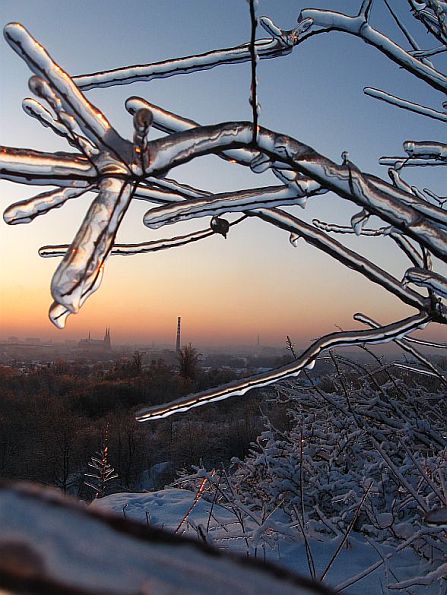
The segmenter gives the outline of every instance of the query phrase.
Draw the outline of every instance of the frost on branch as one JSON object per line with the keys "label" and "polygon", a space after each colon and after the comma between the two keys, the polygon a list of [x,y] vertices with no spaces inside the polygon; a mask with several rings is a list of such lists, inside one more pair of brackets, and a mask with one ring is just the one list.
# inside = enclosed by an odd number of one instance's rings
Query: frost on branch
{"label": "frost on branch", "polygon": [[[331,334],[316,341],[292,365],[205,393],[184,397],[175,403],[140,412],[139,420],[162,417],[271,383],[310,367],[321,352],[335,346],[398,340],[433,321],[447,323],[446,297],[447,283],[442,268],[447,261],[447,221],[446,200],[429,188],[418,188],[403,178],[408,167],[444,167],[447,163],[447,145],[439,141],[403,139],[403,155],[381,157],[380,163],[388,168],[389,181],[360,170],[344,151],[340,164],[297,139],[259,126],[256,74],[257,60],[279,58],[310,38],[336,30],[360,38],[403,69],[442,94],[441,106],[425,106],[382,90],[369,88],[364,91],[370,96],[423,117],[445,122],[446,75],[435,66],[437,56],[447,49],[445,3],[437,0],[422,3],[410,0],[411,14],[429,34],[421,48],[390,1],[385,3],[391,21],[405,41],[403,46],[371,25],[372,1],[365,0],[355,15],[313,8],[301,10],[297,26],[284,31],[266,17],[258,17],[251,2],[252,33],[250,42],[239,46],[165,61],[70,77],[22,25],[13,22],[5,27],[5,39],[33,72],[28,86],[35,97],[23,100],[24,112],[69,143],[70,151],[52,154],[29,149],[0,147],[0,178],[19,183],[50,186],[54,189],[6,207],[4,218],[8,224],[26,224],[71,200],[80,200],[87,191],[96,195],[72,243],[42,247],[41,257],[63,257],[50,283],[54,301],[50,309],[50,320],[60,328],[99,287],[108,255],[127,255],[169,249],[205,239],[216,233],[226,235],[232,226],[252,217],[285,231],[294,247],[300,238],[381,287],[416,311],[413,316],[383,326]],[[124,105],[134,119],[129,141],[119,135],[107,118],[85,95],[86,90],[192,73],[239,62],[252,62],[251,97],[253,122],[228,122],[207,126],[154,105],[140,97],[131,96]],[[180,183],[166,176],[178,166],[205,155],[213,155],[259,174],[267,171],[276,177],[278,184],[218,193]],[[168,234],[164,239],[133,244],[118,244],[115,237],[133,199],[153,204],[144,216],[143,224],[150,228],[168,227],[180,221],[206,217],[205,226],[186,235]],[[390,241],[408,262],[398,277],[352,250],[334,236],[347,233]],[[331,191],[338,200],[348,201],[357,209],[348,226],[316,220],[310,224],[280,207],[305,208],[308,200],[315,202]],[[270,36],[266,39],[256,39],[257,24]],[[222,216],[228,213],[242,213],[239,219],[231,222]],[[153,140],[148,139],[150,127],[162,134]]]}

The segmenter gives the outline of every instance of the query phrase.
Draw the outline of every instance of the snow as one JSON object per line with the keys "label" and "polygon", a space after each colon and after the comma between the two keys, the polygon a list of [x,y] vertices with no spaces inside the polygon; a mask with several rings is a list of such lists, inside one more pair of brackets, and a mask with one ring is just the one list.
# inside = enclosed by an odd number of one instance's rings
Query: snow
{"label": "snow", "polygon": [[21,592],[35,591],[36,582],[42,592],[64,592],[68,589],[84,589],[89,592],[125,595],[148,594],[162,595],[202,593],[212,595],[269,595],[276,592],[285,595],[304,595],[319,592],[307,588],[300,579],[287,577],[241,560],[216,554],[208,548],[162,532],[143,528],[139,529],[87,511],[85,507],[58,496],[55,492],[29,486],[4,486],[0,491],[0,525],[2,529],[0,536],[0,589],[5,585],[9,592]]}
{"label": "snow", "polygon": [[[90,508],[110,511],[120,516],[124,515],[128,518],[162,528],[174,531],[194,503],[195,494],[188,490],[173,488],[169,488],[159,491],[144,493],[117,493],[96,500],[90,504]],[[194,525],[207,524],[212,504],[202,499],[194,507],[189,518]],[[234,522],[234,515],[220,505],[214,504],[213,515],[223,522]],[[195,536],[196,532],[186,525],[182,530],[186,529],[186,533]]]}
{"label": "snow", "polygon": [[[117,493],[94,501],[89,507],[98,510],[108,511],[145,524],[149,523],[154,526],[175,531],[184,517],[194,504],[196,493],[184,489],[168,488],[160,491],[145,493]],[[305,545],[293,529],[285,530],[279,513],[275,520],[260,528],[251,523],[246,528],[247,534],[255,537],[262,543],[262,533],[274,529],[284,533],[279,541],[271,547],[265,547],[266,559],[299,574],[308,574]],[[328,574],[327,583],[334,587],[361,573],[366,569],[381,560],[373,546],[357,533],[352,533],[348,541],[348,547],[343,549]],[[346,591],[352,595],[376,595],[381,592],[381,585],[388,582],[388,574],[391,570],[401,580],[411,580],[420,561],[412,551],[406,551],[393,555],[389,561],[351,587]],[[214,503],[208,536],[215,546],[242,554],[246,553],[246,546],[233,512],[222,506]],[[321,537],[309,539],[318,576],[323,571],[340,542],[341,537],[336,537],[322,542]],[[212,503],[204,500],[200,499],[179,531],[191,536],[197,537],[197,527],[207,527]],[[438,593],[438,587],[425,587],[416,587],[411,591],[415,595],[426,595]],[[257,558],[264,559],[264,552],[260,544],[257,553]],[[384,547],[384,555],[393,553],[393,547]],[[225,531],[218,525],[227,526]],[[385,523],[385,518],[379,519]]]}

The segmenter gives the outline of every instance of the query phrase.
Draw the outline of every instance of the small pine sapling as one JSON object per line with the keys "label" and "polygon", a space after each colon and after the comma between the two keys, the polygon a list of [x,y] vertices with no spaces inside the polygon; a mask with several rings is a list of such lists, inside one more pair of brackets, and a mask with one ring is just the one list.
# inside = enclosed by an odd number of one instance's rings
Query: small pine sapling
{"label": "small pine sapling", "polygon": [[118,477],[118,475],[110,464],[109,462],[108,441],[108,428],[107,428],[99,451],[97,451],[96,456],[92,456],[88,466],[94,471],[91,473],[85,473],[86,480],[84,481],[85,485],[92,489],[94,492],[94,499],[105,496],[109,483],[110,482]]}

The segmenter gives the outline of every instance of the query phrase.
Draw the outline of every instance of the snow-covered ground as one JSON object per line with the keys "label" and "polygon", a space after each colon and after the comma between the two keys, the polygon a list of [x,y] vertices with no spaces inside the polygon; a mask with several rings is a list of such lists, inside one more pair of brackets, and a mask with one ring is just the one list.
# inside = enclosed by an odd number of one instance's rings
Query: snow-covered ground
{"label": "snow-covered ground", "polygon": [[[207,546],[152,528],[139,527],[136,523],[125,522],[95,509],[106,507],[106,502],[96,504],[88,510],[84,504],[63,497],[56,490],[43,488],[32,484],[19,485],[3,484],[0,489],[0,592],[5,595],[32,593],[43,595],[70,593],[105,595],[225,595],[269,595],[276,593],[283,595],[313,595],[326,592],[314,587],[304,580],[286,573],[279,573],[246,560],[219,554]],[[161,496],[154,500],[155,506],[169,514],[169,491],[166,500]],[[145,511],[137,499],[128,495],[129,509]],[[174,498],[174,505],[180,506],[180,500]],[[182,493],[183,503],[188,496]]]}
{"label": "snow-covered ground", "polygon": [[[260,533],[259,527],[253,522],[246,523],[243,530],[231,510],[203,499],[196,500],[196,495],[189,490],[170,488],[150,493],[118,493],[94,501],[90,508],[111,511],[120,516],[192,536],[202,535],[215,546],[240,553],[247,553],[247,546],[244,535],[252,537]],[[421,560],[409,549],[396,554],[391,547],[382,547],[380,553],[360,535],[351,532],[348,542],[348,547],[344,546],[327,575],[326,583],[333,587],[347,586],[345,592],[354,595],[375,595],[388,592],[386,586],[415,576]],[[259,544],[269,541],[272,547],[260,545],[256,553],[259,559],[267,559],[300,574],[309,575],[305,544],[294,531],[289,531],[278,513],[261,530],[266,539],[257,536]],[[321,540],[309,539],[317,576],[322,573],[340,543],[340,538]],[[409,588],[402,592],[416,595],[445,593],[439,585],[429,587],[420,585]],[[386,554],[393,554],[375,570],[348,588],[350,579],[381,562]],[[275,539],[269,539],[269,535],[275,535]]]}

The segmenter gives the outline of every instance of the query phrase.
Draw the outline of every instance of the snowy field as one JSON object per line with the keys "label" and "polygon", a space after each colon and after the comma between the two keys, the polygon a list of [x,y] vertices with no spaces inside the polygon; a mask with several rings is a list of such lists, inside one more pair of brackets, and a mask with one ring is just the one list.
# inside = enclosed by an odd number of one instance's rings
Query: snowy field
{"label": "snowy field", "polygon": [[[197,503],[195,493],[187,490],[171,488],[150,493],[117,493],[92,502],[91,508],[110,511],[134,520],[191,536],[206,535],[206,539],[217,547],[227,549],[243,554],[247,552],[247,546],[240,525],[231,510],[201,499]],[[394,554],[392,548],[381,547],[380,555],[361,535],[352,533],[348,541],[348,547],[344,546],[327,575],[327,584],[336,588],[346,587],[345,592],[354,595],[375,595],[388,592],[385,586],[414,577],[421,560],[410,550]],[[245,527],[245,536],[250,538],[251,545],[254,537],[261,545],[267,541],[262,534],[275,534],[271,547],[260,545],[257,551],[251,553],[261,559],[265,558],[302,575],[309,574],[305,544],[298,532],[286,526],[280,515],[274,516],[261,530],[254,522]],[[338,546],[341,539],[329,539],[325,541],[311,539],[309,544],[313,554],[317,575],[321,575]],[[421,585],[398,591],[416,595],[445,593],[445,587]],[[372,569],[377,563],[379,567],[348,587],[351,581],[368,569]],[[383,563],[381,556],[392,555]]]}
{"label": "snowy field", "polygon": [[124,522],[112,515],[90,510],[82,503],[62,497],[56,490],[42,488],[34,484],[3,484],[0,489],[0,592],[4,595],[22,595],[33,593],[39,595],[62,594],[119,595],[229,595],[269,595],[276,592],[285,595],[325,595],[326,591],[286,572],[274,571],[255,562],[219,554],[208,546],[152,528],[139,527],[137,523]]}

